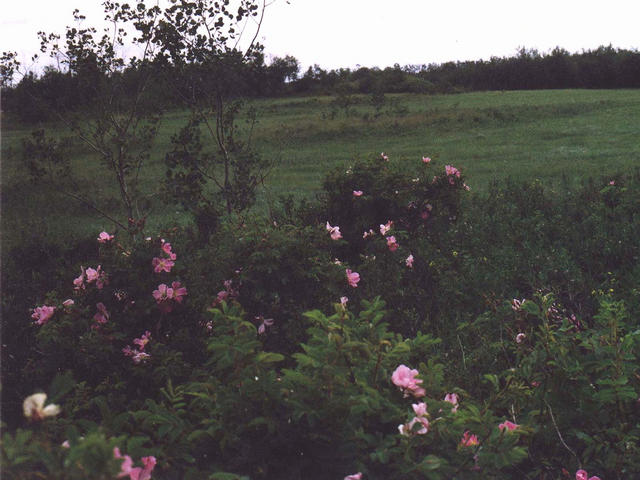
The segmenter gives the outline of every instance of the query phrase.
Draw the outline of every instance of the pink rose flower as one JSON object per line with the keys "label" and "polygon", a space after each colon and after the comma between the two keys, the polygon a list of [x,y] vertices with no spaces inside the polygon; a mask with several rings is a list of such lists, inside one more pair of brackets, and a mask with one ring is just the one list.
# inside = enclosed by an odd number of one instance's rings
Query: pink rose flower
{"label": "pink rose flower", "polygon": [[173,295],[168,298],[173,298],[176,302],[181,303],[183,299],[184,296],[187,295],[187,291],[186,287],[182,287],[180,282],[178,282],[174,281],[173,283],[172,281],[172,286],[171,290],[173,290]]}
{"label": "pink rose flower", "polygon": [[[217,296],[213,303],[214,307],[221,303],[221,302],[226,300],[235,298],[239,296],[239,292],[238,288],[234,288],[231,280],[224,281],[225,290],[222,290],[217,293]],[[235,272],[239,274],[239,271]]]}
{"label": "pink rose flower", "polygon": [[152,294],[156,301],[161,311],[168,313],[173,309],[173,302],[181,303],[183,299],[183,296],[187,294],[187,289],[181,286],[180,282],[172,282],[171,288],[164,284],[160,284],[157,289],[152,292]]}
{"label": "pink rose flower", "polygon": [[355,197],[359,197],[363,195],[363,192],[359,190],[354,190],[353,192],[353,196]]}
{"label": "pink rose flower", "polygon": [[420,373],[414,369],[413,370],[402,364],[396,368],[392,375],[392,382],[397,386],[403,389],[407,389],[415,377]]}
{"label": "pink rose flower", "polygon": [[217,293],[216,298],[213,303],[214,307],[220,303],[228,298],[229,294],[226,290],[222,290]]}
{"label": "pink rose flower", "polygon": [[445,167],[446,175],[449,176],[454,176],[460,178],[461,174],[461,173],[457,168],[450,165],[446,165]]}
{"label": "pink rose flower", "polygon": [[[102,289],[107,282],[106,276],[105,272],[101,270],[101,264],[95,269],[89,267],[85,270],[81,276],[74,280],[74,286],[78,280],[81,285],[79,288],[84,288],[84,285],[82,283],[81,277],[85,278],[87,283],[94,283],[95,281],[97,289]],[[78,289],[78,286],[75,288]]]}
{"label": "pink rose flower", "polygon": [[326,227],[327,231],[329,231],[332,239],[335,240],[342,238],[342,236],[338,226],[331,226],[327,220]]}
{"label": "pink rose flower", "polygon": [[93,319],[97,324],[106,324],[110,316],[105,306],[102,302],[100,302],[96,304],[97,312],[94,316]]}
{"label": "pink rose flower", "polygon": [[121,470],[117,477],[121,478],[129,475],[132,469],[133,462],[130,456],[126,455],[122,455],[118,447],[114,447],[114,459],[123,459],[121,466]]}
{"label": "pink rose flower", "polygon": [[429,427],[429,423],[427,418],[423,416],[415,417],[409,422],[408,427],[409,431],[413,431],[413,426],[417,423],[422,426],[414,433],[421,435],[428,433]]}
{"label": "pink rose flower", "polygon": [[475,434],[471,434],[468,430],[466,431],[465,431],[462,438],[460,442],[460,445],[466,447],[477,446],[479,443],[477,436]]}
{"label": "pink rose flower", "polygon": [[132,358],[132,360],[135,364],[139,364],[146,361],[151,356],[147,353],[136,349],[133,349],[128,345],[121,349],[124,355]]}
{"label": "pink rose flower", "polygon": [[145,331],[145,333],[139,338],[133,339],[133,343],[139,346],[140,351],[143,351],[146,344],[150,341],[151,333],[150,331]]}
{"label": "pink rose flower", "polygon": [[145,362],[150,356],[147,352],[134,351],[134,353],[132,357],[132,359],[135,364],[140,364],[138,363]]}
{"label": "pink rose flower", "polygon": [[374,234],[374,232],[371,228],[369,231],[365,231],[363,234],[363,239],[365,239],[370,236],[373,236]]}
{"label": "pink rose flower", "polygon": [[160,284],[157,289],[152,292],[152,294],[156,301],[159,307],[162,312],[167,313],[172,310],[172,305],[168,300],[173,297],[173,289],[169,287],[165,284]]}
{"label": "pink rose flower", "polygon": [[389,160],[387,155],[383,152],[380,155],[381,157],[384,161],[388,161]]}
{"label": "pink rose flower", "polygon": [[393,373],[391,379],[394,384],[403,392],[405,397],[410,394],[416,397],[424,396],[426,393],[424,389],[418,386],[423,380],[415,378],[419,373],[417,369],[410,369],[404,365],[399,365]]}
{"label": "pink rose flower", "polygon": [[99,276],[99,270],[98,270],[91,268],[87,268],[85,272],[86,278],[88,283],[91,283],[97,280]]}
{"label": "pink rose flower", "polygon": [[420,417],[428,415],[427,414],[427,405],[425,402],[421,402],[416,404],[412,404],[412,407],[416,416]]}
{"label": "pink rose flower", "polygon": [[353,272],[349,269],[346,269],[346,274],[348,282],[350,286],[356,288],[358,283],[360,280],[360,276],[357,272]]}
{"label": "pink rose flower", "polygon": [[576,472],[576,480],[600,480],[600,478],[599,477],[595,476],[588,478],[588,474],[587,471],[581,469]]}
{"label": "pink rose flower", "polygon": [[147,457],[142,457],[141,460],[144,466],[143,468],[137,467],[133,468],[130,473],[130,480],[151,480],[151,474],[156,464],[156,458],[153,456],[149,456]]}
{"label": "pink rose flower", "polygon": [[385,236],[387,232],[391,229],[393,225],[393,221],[389,220],[388,221],[387,223],[383,225],[381,223],[380,227],[380,231],[381,235]]}
{"label": "pink rose flower", "polygon": [[67,299],[61,304],[65,307],[70,307],[75,304],[74,300],[70,299]]}
{"label": "pink rose flower", "polygon": [[97,239],[98,242],[104,244],[110,242],[114,239],[114,235],[110,235],[110,234],[104,231],[100,233],[98,238]]}
{"label": "pink rose flower", "polygon": [[340,297],[340,303],[343,309],[346,309],[346,306],[349,299],[345,296],[341,296],[343,297]]}
{"label": "pink rose flower", "polygon": [[457,411],[458,407],[458,398],[457,394],[453,393],[447,393],[444,398],[444,401],[452,404],[453,406],[450,410],[455,413]]}
{"label": "pink rose flower", "polygon": [[521,343],[523,342],[526,336],[524,333],[518,333],[515,338],[516,343],[520,344]]}
{"label": "pink rose flower", "polygon": [[508,430],[506,431],[512,431],[518,428],[520,426],[516,424],[507,420],[507,421],[504,422],[498,425],[498,428],[502,431],[506,429]]}
{"label": "pink rose flower", "polygon": [[[426,395],[426,392],[424,388],[416,386],[412,387],[409,392],[410,393],[416,398],[422,397]],[[415,382],[419,383],[422,383],[422,380],[418,380]],[[405,395],[406,397],[406,392]]]}
{"label": "pink rose flower", "polygon": [[422,162],[426,164],[429,164],[431,162],[431,158],[429,157],[424,157],[423,155],[422,160]]}
{"label": "pink rose flower", "polygon": [[154,268],[154,272],[157,273],[165,272],[170,273],[171,269],[175,264],[171,259],[165,258],[154,257],[152,261],[152,265]]}
{"label": "pink rose flower", "polygon": [[344,476],[344,480],[361,480],[362,478],[362,474],[363,473],[359,472],[355,474],[347,475],[345,478]]}
{"label": "pink rose flower", "polygon": [[44,325],[50,320],[54,313],[56,307],[44,305],[34,309],[31,318],[34,319],[37,325]]}
{"label": "pink rose flower", "polygon": [[78,290],[85,289],[84,281],[85,279],[84,274],[83,274],[73,280],[74,290]]}
{"label": "pink rose flower", "polygon": [[119,459],[123,459],[121,466],[121,470],[117,477],[119,478],[126,477],[128,474],[130,480],[151,480],[151,473],[156,464],[156,458],[152,456],[146,457],[142,457],[141,461],[145,467],[133,467],[133,461],[129,455],[122,455],[118,447],[114,447],[114,458]]}
{"label": "pink rose flower", "polygon": [[164,241],[164,239],[161,239],[161,248],[164,253],[168,256],[170,260],[175,261],[177,257],[176,254],[172,252],[172,248],[170,243]]}
{"label": "pink rose flower", "polygon": [[398,249],[399,248],[399,244],[396,241],[395,236],[390,236],[386,238],[387,242],[387,245],[390,251],[392,251],[392,252]]}
{"label": "pink rose flower", "polygon": [[168,288],[166,284],[160,284],[156,290],[154,290],[152,294],[158,303],[167,299],[168,295],[167,292]]}
{"label": "pink rose flower", "polygon": [[408,268],[413,268],[414,258],[412,254],[411,254],[406,258],[405,263]]}
{"label": "pink rose flower", "polygon": [[266,327],[272,326],[274,322],[275,321],[271,318],[265,319],[262,315],[254,317],[256,320],[261,321],[261,322],[258,328],[258,334],[264,334],[266,331]]}

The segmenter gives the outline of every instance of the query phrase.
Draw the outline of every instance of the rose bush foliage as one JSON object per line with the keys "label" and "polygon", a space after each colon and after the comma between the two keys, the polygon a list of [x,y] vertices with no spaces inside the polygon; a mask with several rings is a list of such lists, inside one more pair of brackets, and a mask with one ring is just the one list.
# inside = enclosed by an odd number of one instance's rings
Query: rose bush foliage
{"label": "rose bush foliage", "polygon": [[[2,465],[7,478],[365,478],[589,478],[630,478],[638,473],[639,395],[637,309],[638,245],[629,243],[637,230],[638,181],[635,176],[619,177],[597,190],[591,184],[557,199],[537,185],[506,184],[488,197],[470,197],[461,169],[425,157],[409,169],[397,166],[390,154],[329,174],[321,200],[313,205],[284,202],[269,222],[230,216],[208,240],[184,227],[133,240],[107,230],[80,244],[65,261],[55,248],[33,270],[30,283],[23,275],[3,302],[11,335],[3,375],[12,388],[3,405]],[[581,250],[570,242],[596,224],[617,225],[623,218],[631,221],[613,232],[597,227],[603,251],[597,256],[595,241]],[[579,218],[567,240],[558,234],[564,214]]]}

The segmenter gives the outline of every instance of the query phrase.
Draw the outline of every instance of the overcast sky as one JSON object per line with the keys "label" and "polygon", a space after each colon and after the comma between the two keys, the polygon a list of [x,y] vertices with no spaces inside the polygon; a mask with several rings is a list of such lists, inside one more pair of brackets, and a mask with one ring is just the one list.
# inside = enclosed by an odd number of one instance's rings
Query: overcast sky
{"label": "overcast sky", "polygon": [[[327,69],[342,67],[375,66],[439,63],[451,60],[488,59],[492,56],[511,56],[520,47],[535,48],[544,54],[557,45],[574,52],[610,44],[617,48],[640,49],[640,0],[539,0],[533,1],[511,0],[308,0],[275,0],[266,12],[260,36],[267,55],[283,56],[288,54],[296,57],[304,68],[315,63]],[[97,23],[102,17],[101,0],[32,0],[14,1],[2,0],[0,8],[0,51],[16,51],[27,64],[30,56],[38,50],[37,30],[64,33],[64,27],[71,23],[73,9],[77,7],[87,16],[87,23]]]}

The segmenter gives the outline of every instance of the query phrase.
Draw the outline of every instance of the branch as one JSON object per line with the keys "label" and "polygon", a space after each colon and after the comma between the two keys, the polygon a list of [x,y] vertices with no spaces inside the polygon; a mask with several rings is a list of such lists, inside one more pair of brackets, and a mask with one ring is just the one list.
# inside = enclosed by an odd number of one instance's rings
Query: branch
{"label": "branch", "polygon": [[576,453],[570,448],[564,440],[556,422],[553,414],[552,409],[545,398],[544,401],[549,411],[551,419],[557,434],[563,446],[577,459],[578,466],[581,470],[582,466],[580,459]]}
{"label": "branch", "polygon": [[128,230],[128,227],[123,224],[119,221],[113,217],[97,207],[91,202],[84,198],[76,194],[62,190],[61,193],[74,199],[80,202],[94,210],[104,217],[111,221],[126,231]]}
{"label": "branch", "polygon": [[[259,21],[258,20],[258,25],[254,36],[250,44],[247,49],[243,55],[243,59],[247,56],[252,49],[254,44],[255,44],[256,40],[261,29],[261,26],[264,18],[264,14],[267,6],[267,4],[266,0],[263,0],[263,4]],[[237,43],[236,41],[236,45],[237,47]],[[240,39],[239,37],[238,42]],[[235,45],[234,48],[235,50]]]}

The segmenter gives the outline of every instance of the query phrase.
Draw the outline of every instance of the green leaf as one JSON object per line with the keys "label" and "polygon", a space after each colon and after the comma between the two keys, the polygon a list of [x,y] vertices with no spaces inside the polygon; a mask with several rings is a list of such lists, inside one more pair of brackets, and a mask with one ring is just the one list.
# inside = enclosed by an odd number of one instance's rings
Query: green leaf
{"label": "green leaf", "polygon": [[496,392],[500,390],[499,380],[496,374],[484,374],[483,377],[485,380],[492,384]]}
{"label": "green leaf", "polygon": [[526,312],[535,316],[539,316],[541,312],[539,306],[533,301],[528,301],[522,302],[521,309]]}
{"label": "green leaf", "polygon": [[442,459],[434,455],[427,455],[420,464],[420,469],[430,471],[436,470],[440,468],[442,464]]}
{"label": "green leaf", "polygon": [[261,352],[256,356],[256,360],[260,363],[276,363],[280,362],[284,360],[284,356],[282,354],[271,352]]}
{"label": "green leaf", "polygon": [[71,371],[67,371],[61,374],[57,374],[50,385],[48,392],[48,403],[53,403],[57,402],[66,394],[74,388],[77,384],[73,378]]}

